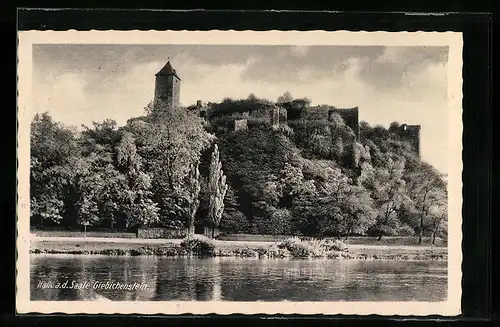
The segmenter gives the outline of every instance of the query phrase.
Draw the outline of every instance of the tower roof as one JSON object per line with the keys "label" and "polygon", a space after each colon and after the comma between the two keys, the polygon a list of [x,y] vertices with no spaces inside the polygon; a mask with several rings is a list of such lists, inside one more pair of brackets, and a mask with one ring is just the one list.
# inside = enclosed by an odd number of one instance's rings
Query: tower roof
{"label": "tower roof", "polygon": [[173,75],[177,77],[180,81],[180,77],[177,74],[175,70],[172,66],[169,60],[165,65],[159,72],[154,75],[157,76],[164,76]]}

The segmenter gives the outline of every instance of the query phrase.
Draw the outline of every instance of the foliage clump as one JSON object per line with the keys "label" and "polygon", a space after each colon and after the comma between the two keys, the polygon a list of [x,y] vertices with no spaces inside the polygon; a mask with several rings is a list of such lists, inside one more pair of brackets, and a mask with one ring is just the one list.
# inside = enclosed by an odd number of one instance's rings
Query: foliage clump
{"label": "foliage clump", "polygon": [[199,235],[194,235],[194,236],[186,238],[180,243],[181,247],[185,249],[188,253],[193,254],[198,256],[211,257],[215,256],[216,250],[215,244],[214,244],[213,240],[207,237]]}
{"label": "foliage clump", "polygon": [[331,257],[336,255],[340,255],[341,252],[347,252],[347,247],[342,242],[338,240],[332,241],[321,239],[314,239],[304,240],[298,237],[291,237],[278,244],[278,249],[285,249],[289,252],[292,257],[297,258],[320,258]]}

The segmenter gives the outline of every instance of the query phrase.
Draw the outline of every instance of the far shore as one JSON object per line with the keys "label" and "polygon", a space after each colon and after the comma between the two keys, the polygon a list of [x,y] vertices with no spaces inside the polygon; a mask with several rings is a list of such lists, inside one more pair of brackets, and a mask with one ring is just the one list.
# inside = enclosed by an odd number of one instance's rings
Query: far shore
{"label": "far shore", "polygon": [[[132,239],[128,238],[76,237],[37,237],[32,235],[31,239],[30,254],[67,254],[90,255],[116,255],[127,256],[150,255],[176,257],[188,256],[180,245],[182,239]],[[364,259],[387,260],[447,260],[447,248],[427,245],[423,246],[399,245],[347,244],[348,251],[335,259]],[[229,241],[213,240],[217,250],[215,256],[226,257],[263,257],[271,247],[276,246],[276,242],[270,241]]]}

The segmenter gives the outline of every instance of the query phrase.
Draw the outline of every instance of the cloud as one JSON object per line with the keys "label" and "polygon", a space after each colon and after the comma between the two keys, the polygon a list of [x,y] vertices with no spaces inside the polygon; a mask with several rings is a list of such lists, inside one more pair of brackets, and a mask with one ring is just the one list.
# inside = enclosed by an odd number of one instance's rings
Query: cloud
{"label": "cloud", "polygon": [[69,124],[73,124],[78,123],[73,118],[84,112],[86,108],[90,114],[94,111],[90,108],[86,107],[87,97],[84,90],[85,86],[85,79],[83,75],[75,73],[66,75],[66,73],[53,78],[47,79],[45,83],[35,83],[33,90],[33,94],[35,113],[40,112],[49,111],[54,119]]}
{"label": "cloud", "polygon": [[427,69],[429,65],[436,65],[445,64],[447,57],[448,47],[386,47],[382,53],[373,60],[367,60],[364,66],[360,73],[361,78],[372,84],[378,89],[383,91],[388,89],[397,88],[401,86],[412,87],[411,80],[413,76],[423,70]]}
{"label": "cloud", "polygon": [[293,46],[292,45],[291,50],[292,55],[299,57],[303,57],[307,55],[309,52],[310,48],[307,46]]}
{"label": "cloud", "polygon": [[154,65],[150,67],[135,67],[125,74],[111,81],[103,78],[101,84],[95,85],[95,76],[88,76],[91,74],[63,74],[46,83],[36,83],[33,92],[35,112],[49,111],[53,118],[66,124],[78,126],[83,125],[91,125],[93,121],[102,121],[108,118],[115,119],[119,124],[123,124],[131,117],[143,114],[143,109],[153,96],[153,85],[148,77],[143,76],[143,72],[153,71]]}

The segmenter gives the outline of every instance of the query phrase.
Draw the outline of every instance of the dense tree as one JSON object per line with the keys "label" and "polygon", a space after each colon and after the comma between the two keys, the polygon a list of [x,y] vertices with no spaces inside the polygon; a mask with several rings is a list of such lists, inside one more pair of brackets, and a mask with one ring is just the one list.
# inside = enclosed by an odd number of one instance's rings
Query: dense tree
{"label": "dense tree", "polygon": [[[93,122],[92,128],[84,126],[80,136],[81,160],[87,160],[90,168],[85,178],[89,180],[93,181],[94,196],[97,209],[95,219],[88,219],[83,223],[91,225],[106,225],[113,229],[117,223],[119,228],[125,228],[126,224],[123,207],[125,199],[123,189],[127,188],[127,178],[125,174],[125,170],[121,169],[119,161],[122,159],[117,155],[116,150],[121,148],[119,145],[122,140],[122,134],[118,129],[115,121],[108,119],[102,122]],[[78,192],[78,185],[75,183],[73,191],[89,202],[89,198],[88,193],[93,190],[83,188],[84,193]]]}
{"label": "dense tree", "polygon": [[121,134],[117,127],[116,121],[109,119],[107,119],[102,122],[93,122],[92,128],[82,125],[83,130],[81,134],[82,138],[81,137],[82,144],[89,152],[96,151],[104,151],[110,155],[113,151],[113,147],[117,145],[121,139]]}
{"label": "dense tree", "polygon": [[155,201],[160,209],[160,215],[165,223],[169,220],[177,220],[180,216],[187,226],[192,219],[193,205],[199,203],[198,194],[192,195],[200,186],[198,167],[201,154],[210,144],[213,138],[203,127],[201,119],[181,108],[169,107],[161,103],[150,105],[149,114],[145,119],[145,123],[141,126],[146,130],[141,131],[144,141],[142,151],[148,165],[147,169],[152,175],[152,187]]}
{"label": "dense tree", "polygon": [[91,157],[80,158],[74,162],[75,175],[72,181],[72,186],[77,196],[77,200],[74,205],[78,219],[77,222],[81,225],[96,225],[100,223],[103,218],[100,214],[99,203],[102,198],[103,189],[106,182],[102,177],[101,171],[99,169],[97,156],[94,153]]}
{"label": "dense tree", "polygon": [[321,120],[314,120],[304,119],[289,121],[288,124],[293,130],[293,141],[302,151],[303,156],[309,159],[330,160],[334,160],[338,163],[352,161],[352,155],[351,151],[354,138],[352,130],[346,125],[340,116],[336,115],[340,119],[331,121],[323,119]]}
{"label": "dense tree", "polygon": [[431,208],[429,214],[431,231],[432,235],[432,243],[434,246],[437,236],[447,236],[447,221],[448,223],[447,216],[447,197],[445,191],[439,197],[435,206]]}
{"label": "dense tree", "polygon": [[378,212],[376,221],[372,229],[378,236],[380,241],[383,235],[393,235],[399,226],[397,216],[398,210],[403,206],[409,204],[410,200],[408,196],[405,182],[403,178],[405,161],[400,159],[396,161],[389,158],[386,162],[386,167],[374,167],[367,163],[362,165],[362,172],[359,179],[360,183],[370,191]]}
{"label": "dense tree", "polygon": [[323,167],[318,166],[316,187],[317,191],[316,192],[321,215],[319,223],[320,231],[323,233],[332,233],[338,236],[345,231],[345,226],[350,225],[345,221],[349,216],[343,211],[345,203],[351,191],[352,183],[348,177],[338,168]]}
{"label": "dense tree", "polygon": [[59,223],[68,214],[67,209],[68,202],[65,196],[72,179],[74,172],[72,165],[74,158],[79,156],[78,140],[75,131],[56,123],[52,119],[47,113],[34,115],[31,125],[30,144],[31,142],[30,182],[31,204],[30,214],[32,224],[43,226],[45,221]]}
{"label": "dense tree", "polygon": [[392,122],[389,127],[389,132],[395,133],[399,133],[401,127],[399,123],[397,122]]}
{"label": "dense tree", "polygon": [[263,217],[265,214],[264,210],[265,206],[260,205],[259,202],[266,201],[263,190],[268,180],[269,176],[278,174],[283,167],[283,164],[293,152],[293,146],[289,140],[283,135],[277,131],[270,129],[264,129],[256,128],[256,129],[245,131],[240,131],[223,135],[218,139],[221,160],[223,164],[225,173],[229,182],[235,189],[239,204],[239,210],[244,213],[251,224],[254,217]]}
{"label": "dense tree", "polygon": [[276,208],[272,206],[266,206],[264,217],[257,217],[254,222],[256,231],[261,234],[274,235],[286,235],[290,234],[291,228],[291,216],[289,210],[285,208]]}
{"label": "dense tree", "polygon": [[426,163],[421,163],[412,173],[410,180],[410,192],[414,202],[414,206],[419,216],[419,238],[418,243],[421,245],[426,223],[432,215],[432,212],[436,206],[442,206],[439,211],[443,212],[446,207],[442,205],[445,198],[446,184],[441,175],[430,165]]}
{"label": "dense tree", "polygon": [[255,102],[259,100],[258,99],[254,93],[250,93],[248,97],[247,96],[247,100],[251,102]]}
{"label": "dense tree", "polygon": [[373,206],[373,201],[368,191],[364,187],[357,185],[350,185],[349,189],[348,189],[342,202],[342,213],[344,217],[343,224],[343,231],[346,241],[353,232],[354,233],[363,235],[374,224],[377,213]]}
{"label": "dense tree", "polygon": [[303,114],[307,111],[310,106],[311,100],[306,98],[301,98],[303,99],[295,99],[288,102],[284,102],[279,104],[282,106],[286,109],[288,119],[293,120],[302,118]]}
{"label": "dense tree", "polygon": [[293,97],[290,92],[286,91],[283,95],[279,96],[277,100],[277,104],[279,105],[293,101]]}
{"label": "dense tree", "polygon": [[333,234],[338,236],[342,233],[350,234],[355,228],[362,229],[368,228],[371,216],[371,200],[366,192],[362,193],[363,189],[352,184],[350,178],[343,174],[341,170],[327,161],[296,160],[291,163],[287,163],[276,180],[269,181],[266,186],[266,193],[272,202],[287,208],[291,208],[296,218],[291,220],[297,229],[306,234]]}
{"label": "dense tree", "polygon": [[267,117],[267,110],[275,106],[276,105],[267,100],[257,98],[254,94],[250,94],[246,99],[232,100],[234,99],[226,98],[220,103],[212,103],[208,112],[209,120],[213,122],[215,119],[236,114],[240,114],[246,112],[252,112],[254,116],[259,116],[259,114]]}
{"label": "dense tree", "polygon": [[190,232],[192,231],[194,226],[195,220],[196,210],[197,212],[200,203],[199,196],[201,188],[200,181],[199,162],[195,162],[190,165],[190,169],[188,174],[186,177],[186,185],[187,187],[184,191],[184,199],[186,214],[188,221],[188,225]]}
{"label": "dense tree", "polygon": [[152,199],[151,186],[152,188],[151,178],[150,174],[144,171],[142,159],[137,152],[134,137],[129,133],[125,132],[116,148],[116,153],[118,166],[125,175],[126,183],[126,189],[124,193],[124,201],[122,209],[125,217],[125,227],[141,225],[150,225],[156,223],[159,219],[157,206]]}
{"label": "dense tree", "polygon": [[237,195],[236,196],[235,191],[229,184],[224,201],[224,209],[223,214],[220,225],[220,229],[224,232],[231,233],[239,233],[248,231],[249,223],[247,218],[240,210],[240,206]]}
{"label": "dense tree", "polygon": [[[139,226],[173,226],[194,227],[195,218],[227,233],[297,234],[301,235],[349,237],[354,234],[385,235],[413,235],[417,230],[420,243],[425,234],[433,239],[447,236],[447,205],[446,182],[433,167],[421,161],[401,135],[399,123],[394,122],[387,128],[360,122],[360,137],[355,142],[353,133],[338,114],[327,119],[329,106],[310,107],[309,99],[294,99],[288,92],[276,101],[289,115],[288,123],[273,131],[266,119],[269,109],[276,104],[251,94],[248,98],[239,100],[226,99],[220,103],[211,103],[207,125],[193,112],[158,102],[147,105],[144,116],[130,119],[125,126],[119,127],[112,119],[93,123],[91,127],[83,126],[81,132],[54,122],[48,114],[36,115],[31,124],[31,226],[59,225],[68,228],[79,228],[83,224],[94,228],[129,229]],[[225,124],[241,116],[243,112],[253,112],[248,119],[248,130],[234,131]],[[210,152],[215,136],[210,132],[217,134],[217,145]]]}

